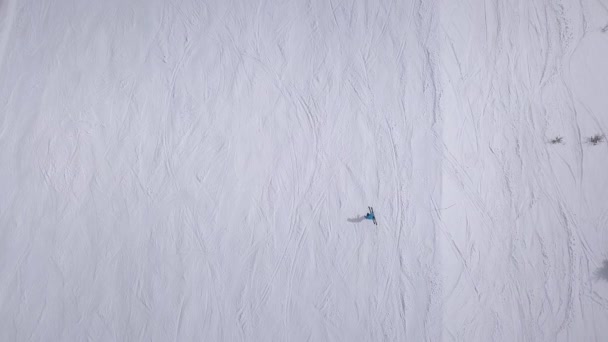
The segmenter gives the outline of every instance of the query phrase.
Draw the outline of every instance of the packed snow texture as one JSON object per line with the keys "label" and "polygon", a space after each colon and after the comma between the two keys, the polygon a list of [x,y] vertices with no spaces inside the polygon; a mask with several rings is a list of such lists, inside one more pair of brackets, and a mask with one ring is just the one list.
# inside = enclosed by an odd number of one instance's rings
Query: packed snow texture
{"label": "packed snow texture", "polygon": [[[297,0],[159,1],[0,0],[0,341],[599,341],[608,339],[608,146],[604,137],[608,126],[608,3],[604,0],[425,1]],[[362,218],[370,204],[375,209],[378,226]]]}

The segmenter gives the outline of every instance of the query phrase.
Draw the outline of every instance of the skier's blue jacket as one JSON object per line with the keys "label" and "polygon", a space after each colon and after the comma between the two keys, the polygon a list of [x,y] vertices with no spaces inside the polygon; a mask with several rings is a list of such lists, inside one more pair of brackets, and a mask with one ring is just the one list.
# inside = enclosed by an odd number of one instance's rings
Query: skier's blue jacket
{"label": "skier's blue jacket", "polygon": [[369,213],[365,215],[365,219],[374,220],[375,218],[374,214],[373,213]]}

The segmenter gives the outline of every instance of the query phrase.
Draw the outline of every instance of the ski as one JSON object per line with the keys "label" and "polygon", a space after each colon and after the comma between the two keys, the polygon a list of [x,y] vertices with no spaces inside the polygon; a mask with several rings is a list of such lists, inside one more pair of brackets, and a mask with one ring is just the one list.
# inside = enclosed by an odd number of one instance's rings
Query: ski
{"label": "ski", "polygon": [[377,222],[375,218],[375,214],[373,208],[374,207],[368,206],[368,208],[370,212],[374,217],[373,220],[372,220],[375,225],[377,225]]}

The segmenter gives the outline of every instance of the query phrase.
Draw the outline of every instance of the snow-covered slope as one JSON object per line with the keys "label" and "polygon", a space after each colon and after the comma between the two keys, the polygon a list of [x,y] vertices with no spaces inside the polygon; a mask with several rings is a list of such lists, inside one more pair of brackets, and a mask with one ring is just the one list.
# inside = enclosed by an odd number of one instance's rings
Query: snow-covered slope
{"label": "snow-covered slope", "polygon": [[[586,144],[587,137],[604,133],[608,123],[607,89],[608,9],[600,2],[515,1],[509,4],[487,0],[455,3],[428,1],[146,1],[10,0],[0,3],[0,339],[10,341],[38,340],[271,341],[556,341],[602,340],[608,336],[608,285],[600,268],[607,254],[608,194],[607,143]],[[360,218],[373,204],[379,226]],[[563,136],[563,144],[548,144],[556,136]]]}
{"label": "snow-covered slope", "polygon": [[[602,341],[608,338],[608,285],[595,275],[608,255],[608,145],[604,142],[595,146],[586,142],[589,137],[605,133],[608,126],[608,101],[603,93],[608,87],[608,34],[601,29],[608,23],[608,10],[598,2],[515,2],[511,4],[471,1],[461,6],[441,6],[441,53],[443,140],[442,207],[448,207],[438,219],[442,242],[444,337],[449,340],[486,341]],[[563,137],[563,144],[548,143],[557,136]]]}

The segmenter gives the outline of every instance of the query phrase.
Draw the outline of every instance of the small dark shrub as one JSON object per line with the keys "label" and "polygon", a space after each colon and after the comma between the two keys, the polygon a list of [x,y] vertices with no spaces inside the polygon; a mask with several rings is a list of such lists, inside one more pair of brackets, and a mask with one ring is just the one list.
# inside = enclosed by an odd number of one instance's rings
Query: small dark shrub
{"label": "small dark shrub", "polygon": [[593,136],[586,139],[589,144],[596,145],[603,142],[605,137],[604,136],[604,135],[597,134]]}

